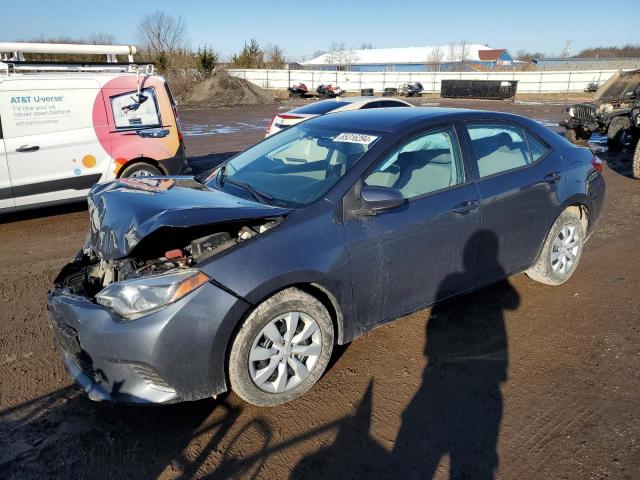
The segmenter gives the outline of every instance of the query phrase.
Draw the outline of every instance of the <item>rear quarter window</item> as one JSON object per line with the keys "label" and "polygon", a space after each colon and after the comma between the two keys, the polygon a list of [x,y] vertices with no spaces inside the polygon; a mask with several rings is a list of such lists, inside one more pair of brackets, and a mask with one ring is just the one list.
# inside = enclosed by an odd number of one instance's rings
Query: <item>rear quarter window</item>
{"label": "rear quarter window", "polygon": [[295,114],[295,113],[302,114],[310,114],[321,115],[329,112],[341,107],[346,106],[350,102],[328,100],[330,101],[321,101],[292,110],[290,113]]}
{"label": "rear quarter window", "polygon": [[136,102],[137,92],[133,91],[109,97],[110,101],[116,128],[142,128],[158,126],[161,124],[157,101],[154,88],[146,88],[141,90],[141,95],[147,99],[140,103]]}

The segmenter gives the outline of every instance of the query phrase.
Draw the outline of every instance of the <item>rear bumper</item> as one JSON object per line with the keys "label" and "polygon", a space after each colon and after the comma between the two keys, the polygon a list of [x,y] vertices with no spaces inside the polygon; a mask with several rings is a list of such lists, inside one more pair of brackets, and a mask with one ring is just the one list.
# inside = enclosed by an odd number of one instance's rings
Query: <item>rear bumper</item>
{"label": "rear bumper", "polygon": [[178,150],[174,156],[160,161],[159,163],[166,172],[166,174],[170,176],[183,174],[187,174],[190,169],[187,163],[184,142],[180,139]]}
{"label": "rear bumper", "polygon": [[209,397],[227,390],[225,372],[226,350],[234,325],[249,305],[208,282],[177,302],[144,317],[127,322],[107,308],[57,287],[48,296],[48,317],[64,364],[69,374],[87,393],[91,400],[134,404],[165,403]]}

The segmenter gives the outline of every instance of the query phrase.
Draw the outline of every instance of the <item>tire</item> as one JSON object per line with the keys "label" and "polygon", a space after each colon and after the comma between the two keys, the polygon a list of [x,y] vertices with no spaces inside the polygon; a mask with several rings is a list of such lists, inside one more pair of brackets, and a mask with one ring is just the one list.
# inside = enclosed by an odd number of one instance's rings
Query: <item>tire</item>
{"label": "tire", "polygon": [[163,173],[156,167],[148,163],[144,162],[138,162],[130,165],[125,168],[120,175],[120,178],[138,177],[159,176],[163,176]]}
{"label": "tire", "polygon": [[632,177],[635,179],[640,179],[640,142],[639,140],[636,144],[632,162]]}
{"label": "tire", "polygon": [[[330,359],[333,347],[334,337],[332,320],[326,308],[314,297],[296,288],[289,288],[274,295],[255,308],[241,327],[233,342],[229,360],[229,377],[232,390],[245,401],[256,406],[273,406],[283,404],[298,398],[309,390],[318,380],[324,372]],[[287,343],[288,339],[303,338],[302,333],[305,328],[315,332],[296,345],[295,341]],[[297,312],[297,330],[288,337],[289,332],[287,328],[296,317]],[[295,352],[295,348],[310,352],[320,352],[315,355],[304,356]],[[282,340],[281,347],[267,336]],[[261,360],[251,360],[252,351]],[[313,330],[313,322],[318,329]]]}
{"label": "tire", "polygon": [[565,138],[570,142],[574,144],[578,144],[578,140],[579,138],[578,134],[575,129],[571,129],[567,128],[565,131]]}
{"label": "tire", "polygon": [[628,118],[624,117],[616,117],[611,120],[607,130],[607,140],[610,149],[619,150],[625,146],[624,139],[630,127],[630,122]]}
{"label": "tire", "polygon": [[[547,285],[560,285],[569,280],[575,271],[582,255],[586,233],[582,222],[579,216],[571,210],[567,209],[555,221],[534,264],[525,272],[529,278]],[[566,238],[573,239],[577,242],[575,247],[567,248]],[[564,249],[558,250],[562,244]],[[563,260],[565,268],[561,268]],[[556,253],[560,253],[555,260]],[[571,262],[567,261],[571,256]]]}

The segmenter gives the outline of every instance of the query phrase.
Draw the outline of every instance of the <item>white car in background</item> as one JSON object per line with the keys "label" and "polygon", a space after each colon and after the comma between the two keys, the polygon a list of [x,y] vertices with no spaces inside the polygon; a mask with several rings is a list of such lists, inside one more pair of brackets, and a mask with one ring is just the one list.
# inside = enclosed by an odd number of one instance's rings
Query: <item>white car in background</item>
{"label": "white car in background", "polygon": [[377,108],[402,107],[414,107],[409,103],[403,100],[377,97],[343,97],[318,101],[274,116],[269,125],[265,137],[267,137],[305,120],[329,113],[335,113],[344,111]]}

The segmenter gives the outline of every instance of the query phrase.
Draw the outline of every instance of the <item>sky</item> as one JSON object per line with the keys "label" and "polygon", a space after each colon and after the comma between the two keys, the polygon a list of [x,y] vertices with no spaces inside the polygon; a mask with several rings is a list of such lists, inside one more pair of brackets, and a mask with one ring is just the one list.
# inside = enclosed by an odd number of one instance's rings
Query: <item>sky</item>
{"label": "sky", "polygon": [[620,46],[627,43],[640,43],[640,0],[620,0],[615,2],[615,12],[606,12],[607,1],[582,0],[578,2],[543,0],[524,1],[464,0],[453,1],[405,0],[400,2],[335,0],[307,1],[272,0],[267,2],[250,0],[220,2],[183,0],[177,2],[162,0],[153,2],[112,0],[97,2],[89,0],[0,0],[0,11],[12,13],[3,18],[0,41],[22,41],[40,37],[63,37],[82,38],[98,32],[111,33],[120,44],[137,44],[137,25],[141,17],[156,10],[173,15],[181,15],[186,23],[188,40],[191,47],[207,44],[224,56],[238,52],[248,38],[255,37],[262,45],[276,44],[284,48],[286,56],[291,60],[309,60],[314,51],[326,49],[332,41],[343,42],[350,48],[359,48],[364,42],[380,48],[437,45],[444,45],[462,40],[508,49],[513,55],[522,49],[556,56],[562,51],[566,41],[571,40],[571,53],[593,46]]}

